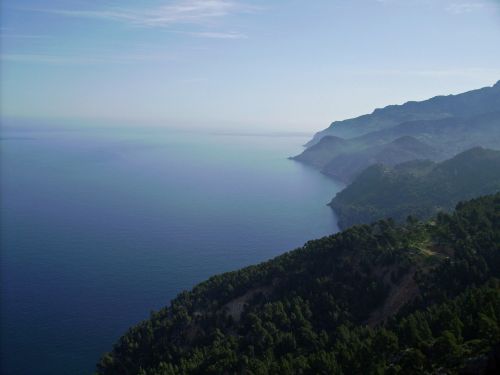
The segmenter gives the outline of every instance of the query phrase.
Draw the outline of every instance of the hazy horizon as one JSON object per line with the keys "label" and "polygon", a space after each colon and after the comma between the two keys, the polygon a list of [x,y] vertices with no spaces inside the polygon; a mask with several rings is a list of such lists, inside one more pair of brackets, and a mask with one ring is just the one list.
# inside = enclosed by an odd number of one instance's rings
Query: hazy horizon
{"label": "hazy horizon", "polygon": [[466,0],[396,0],[320,1],[305,5],[300,1],[278,2],[223,0],[151,0],[137,4],[130,1],[105,1],[94,4],[83,1],[56,0],[39,4],[35,0],[2,1],[1,99],[2,119],[13,118],[75,120],[83,122],[126,122],[130,124],[167,125],[181,128],[235,131],[264,130],[312,133],[325,127],[331,122],[372,112],[374,108],[442,95],[454,94],[494,84],[500,77],[500,69],[496,63],[500,58],[500,2],[491,0],[470,1]]}
{"label": "hazy horizon", "polygon": [[500,19],[500,0],[5,0],[0,4],[0,375],[60,375],[329,374],[488,373],[500,364]]}

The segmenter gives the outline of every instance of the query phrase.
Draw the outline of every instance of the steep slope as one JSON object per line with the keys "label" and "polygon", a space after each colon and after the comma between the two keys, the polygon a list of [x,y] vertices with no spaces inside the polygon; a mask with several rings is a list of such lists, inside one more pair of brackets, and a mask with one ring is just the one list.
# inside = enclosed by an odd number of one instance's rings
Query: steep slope
{"label": "steep slope", "polygon": [[500,80],[492,87],[487,87],[471,91],[456,95],[439,96],[420,102],[408,102],[402,105],[391,105],[381,109],[377,109],[371,114],[358,117],[357,118],[334,122],[326,129],[316,134],[313,138],[306,146],[309,147],[315,144],[324,136],[329,135],[345,138],[350,138],[362,135],[371,132],[395,126],[404,122],[419,120],[433,120],[451,117],[457,117],[472,116],[480,114],[500,110]]}
{"label": "steep slope", "polygon": [[336,235],[309,242],[303,247],[262,264],[214,277],[177,297],[169,307],[151,315],[150,319],[131,329],[99,363],[97,372],[101,375],[232,374],[374,374],[455,373],[468,367],[473,358],[477,374],[496,369],[494,345],[500,341],[500,285],[496,280],[500,275],[500,194],[461,204],[453,215],[439,215],[435,221],[425,224],[413,222],[399,228],[390,221],[355,227]]}
{"label": "steep slope", "polygon": [[500,190],[500,151],[496,151],[479,148],[474,148],[456,156],[449,160],[436,164],[425,161],[402,164],[392,168],[380,165],[371,166],[364,171],[348,186],[335,197],[330,204],[335,211],[339,218],[339,225],[343,228],[356,224],[366,223],[386,217],[390,217],[400,222],[405,220],[409,214],[421,219],[429,217],[442,210],[450,210],[461,200],[470,199],[477,196],[494,193]]}
{"label": "steep slope", "polygon": [[359,151],[347,152],[341,154],[331,159],[322,169],[323,173],[343,182],[348,183],[366,168],[371,165],[376,164],[382,164],[387,166],[391,166],[415,159],[430,159],[435,160],[441,158],[442,155],[440,151],[410,136],[403,136],[383,145],[368,147]]}
{"label": "steep slope", "polygon": [[473,147],[500,148],[500,110],[466,117],[449,117],[445,119],[433,120],[410,121],[382,130],[368,133],[362,136],[349,139],[327,136],[292,159],[305,163],[319,169],[325,174],[341,180],[345,182],[349,182],[366,167],[372,164],[379,163],[390,166],[414,159],[427,159],[435,161],[441,161]]}
{"label": "steep slope", "polygon": [[331,160],[340,154],[355,150],[357,146],[351,142],[338,137],[330,136],[325,136],[315,145],[305,150],[301,154],[291,158],[291,159],[299,161],[315,167],[321,169]]}
{"label": "steep slope", "polygon": [[442,149],[444,153],[448,154],[450,157],[459,152],[476,146],[480,146],[488,148],[497,148],[500,143],[500,107],[495,111],[472,116],[460,117],[450,117],[445,119],[420,121],[412,121],[403,123],[396,126],[379,131],[369,133],[363,136],[353,139],[358,144],[378,144],[390,141],[403,136],[412,136],[432,146]]}

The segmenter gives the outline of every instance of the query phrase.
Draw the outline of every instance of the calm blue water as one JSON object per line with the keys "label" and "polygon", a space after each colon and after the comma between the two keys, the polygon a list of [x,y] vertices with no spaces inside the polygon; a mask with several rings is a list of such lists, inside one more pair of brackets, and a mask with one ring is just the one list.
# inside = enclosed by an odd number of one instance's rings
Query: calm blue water
{"label": "calm blue water", "polygon": [[1,179],[1,374],[6,375],[72,375],[92,373],[100,354],[111,349],[112,345],[128,327],[148,317],[150,311],[166,305],[175,295],[214,274],[262,261],[299,246],[308,240],[337,231],[336,220],[332,211],[325,205],[341,187],[316,171],[286,159],[299,151],[309,136],[240,136],[236,135],[184,133],[158,129],[96,128],[39,128],[3,128],[0,142],[2,162]]}

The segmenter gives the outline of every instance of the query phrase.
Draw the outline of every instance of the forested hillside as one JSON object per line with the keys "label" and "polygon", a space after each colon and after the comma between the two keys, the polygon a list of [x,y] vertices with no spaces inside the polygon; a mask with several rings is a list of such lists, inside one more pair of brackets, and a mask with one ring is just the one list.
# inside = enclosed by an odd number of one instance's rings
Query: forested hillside
{"label": "forested hillside", "polygon": [[400,227],[391,220],[384,220],[368,225],[356,226],[335,235],[306,243],[303,247],[261,264],[211,278],[188,292],[181,293],[171,304],[125,334],[110,353],[103,356],[97,372],[102,375],[132,374],[151,375],[184,374],[417,374],[425,373],[446,374],[468,373],[483,374],[498,373],[500,328],[500,193],[460,204],[453,214],[440,214],[425,224],[412,219]]}
{"label": "forested hillside", "polygon": [[389,217],[401,223],[410,215],[420,219],[426,219],[441,211],[450,211],[460,201],[500,191],[500,151],[489,150],[481,148],[474,148],[440,163],[435,163],[428,161],[414,161],[401,164],[392,168],[379,164],[369,167],[358,176],[354,181],[343,190],[337,194],[330,204],[339,218],[339,227],[344,228],[357,224],[367,223]]}

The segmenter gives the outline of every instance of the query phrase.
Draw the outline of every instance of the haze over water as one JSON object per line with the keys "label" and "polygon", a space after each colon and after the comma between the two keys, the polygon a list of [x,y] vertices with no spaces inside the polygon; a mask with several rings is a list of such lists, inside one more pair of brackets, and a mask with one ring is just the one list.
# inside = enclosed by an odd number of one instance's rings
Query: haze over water
{"label": "haze over water", "polygon": [[150,128],[38,127],[5,127],[2,132],[1,219],[2,375],[59,375],[92,373],[100,355],[109,349],[128,327],[148,317],[150,311],[164,307],[178,293],[213,275],[263,261],[302,245],[305,241],[336,232],[336,217],[326,204],[341,186],[314,170],[286,159],[298,153],[310,136],[205,134]]}

